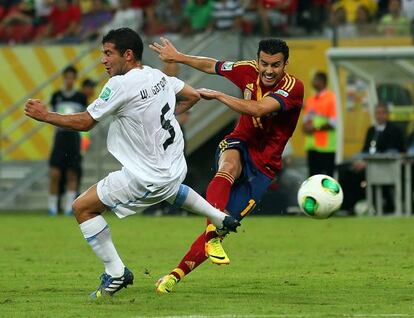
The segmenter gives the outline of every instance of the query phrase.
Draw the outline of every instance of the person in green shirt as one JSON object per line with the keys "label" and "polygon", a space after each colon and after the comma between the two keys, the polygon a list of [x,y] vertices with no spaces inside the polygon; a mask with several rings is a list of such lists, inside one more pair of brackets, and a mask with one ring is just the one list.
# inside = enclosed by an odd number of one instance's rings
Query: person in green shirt
{"label": "person in green shirt", "polygon": [[185,7],[184,14],[185,21],[184,34],[191,34],[205,31],[209,27],[212,15],[212,11],[213,7],[212,0],[193,0],[189,1]]}

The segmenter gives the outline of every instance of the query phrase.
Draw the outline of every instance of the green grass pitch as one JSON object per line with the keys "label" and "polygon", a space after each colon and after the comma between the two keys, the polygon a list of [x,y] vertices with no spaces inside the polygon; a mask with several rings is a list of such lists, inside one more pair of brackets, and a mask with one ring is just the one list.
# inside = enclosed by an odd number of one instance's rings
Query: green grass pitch
{"label": "green grass pitch", "polygon": [[173,293],[161,296],[155,294],[154,284],[158,278],[174,268],[192,241],[203,228],[204,220],[198,217],[131,217],[121,220],[106,214],[115,243],[122,258],[136,276],[133,287],[124,289],[109,300],[95,302],[88,300],[88,295],[98,284],[103,267],[83,238],[74,219],[66,217],[49,218],[42,215],[18,214],[0,214],[0,317],[226,317],[414,317],[414,218],[334,218],[327,220],[315,220],[305,217],[247,217],[238,234],[230,236],[224,243],[232,262],[229,266],[219,267],[206,262],[177,285]]}

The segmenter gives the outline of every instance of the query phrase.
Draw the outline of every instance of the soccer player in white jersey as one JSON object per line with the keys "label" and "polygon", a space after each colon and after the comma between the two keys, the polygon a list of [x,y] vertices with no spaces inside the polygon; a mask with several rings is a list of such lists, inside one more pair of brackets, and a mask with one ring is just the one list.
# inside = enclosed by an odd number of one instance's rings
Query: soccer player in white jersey
{"label": "soccer player in white jersey", "polygon": [[[85,112],[70,114],[60,114],[48,111],[46,106],[41,100],[29,99],[25,106],[25,114],[31,118],[57,126],[80,131],[89,131],[97,123],[108,116],[112,116],[107,141],[108,150],[123,166],[121,170],[113,172],[80,195],[73,204],[73,210],[83,235],[94,251],[104,264],[105,270],[101,277],[101,284],[91,295],[92,299],[110,295],[133,283],[134,276],[121,260],[113,244],[110,231],[107,223],[101,214],[107,209],[112,210],[118,217],[122,218],[164,200],[195,213],[207,216],[214,224],[225,231],[235,231],[239,223],[233,218],[214,208],[193,190],[182,184],[187,170],[183,152],[184,143],[182,133],[174,115],[187,110],[199,100],[200,96],[196,90],[175,77],[170,77],[158,70],[141,64],[143,44],[139,35],[128,27],[109,31],[102,39],[102,62],[110,78],[103,88],[98,98],[88,106]],[[176,93],[184,100],[176,105]]]}

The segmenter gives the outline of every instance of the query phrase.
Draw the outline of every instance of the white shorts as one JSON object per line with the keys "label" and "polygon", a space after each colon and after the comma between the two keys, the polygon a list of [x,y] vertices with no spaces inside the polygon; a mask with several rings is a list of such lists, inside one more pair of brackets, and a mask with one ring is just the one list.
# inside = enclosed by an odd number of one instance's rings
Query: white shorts
{"label": "white shorts", "polygon": [[181,184],[185,177],[185,171],[176,179],[171,180],[168,184],[160,186],[152,184],[149,185],[145,183],[126,169],[122,168],[123,169],[111,173],[106,177],[97,183],[97,193],[100,201],[116,214],[120,218],[140,212],[152,205],[168,199],[176,195]]}

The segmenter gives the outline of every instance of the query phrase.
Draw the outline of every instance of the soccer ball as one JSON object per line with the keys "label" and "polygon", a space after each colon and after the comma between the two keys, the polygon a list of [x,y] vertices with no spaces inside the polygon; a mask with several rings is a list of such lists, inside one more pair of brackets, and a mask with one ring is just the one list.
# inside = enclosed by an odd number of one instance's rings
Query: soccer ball
{"label": "soccer ball", "polygon": [[303,182],[299,189],[297,198],[299,206],[302,212],[311,217],[318,219],[324,219],[333,215],[340,207],[343,201],[343,192],[339,183],[333,178],[329,176],[321,174],[317,174],[310,177]]}

